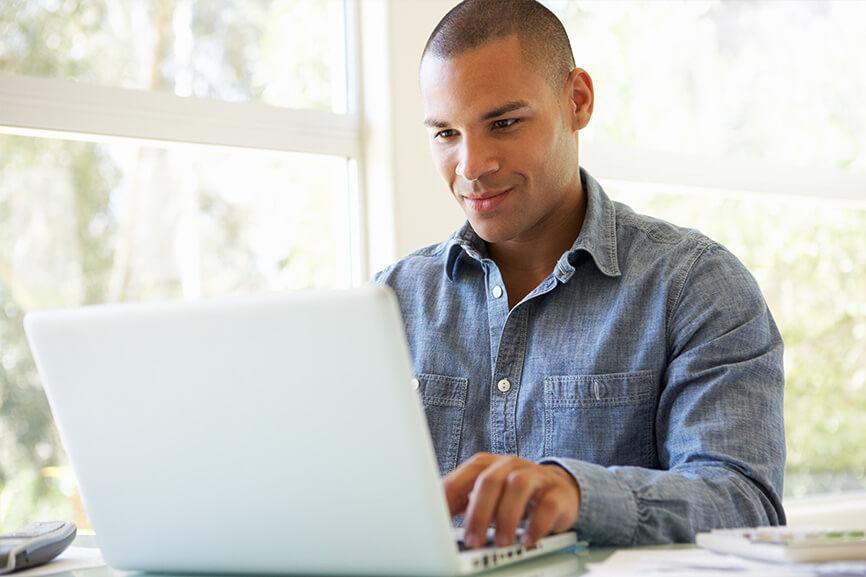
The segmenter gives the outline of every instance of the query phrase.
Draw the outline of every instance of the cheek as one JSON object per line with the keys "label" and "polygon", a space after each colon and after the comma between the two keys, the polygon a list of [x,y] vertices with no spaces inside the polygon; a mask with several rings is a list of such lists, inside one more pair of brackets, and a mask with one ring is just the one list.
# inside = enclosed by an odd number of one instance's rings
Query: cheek
{"label": "cheek", "polygon": [[515,170],[521,172],[523,177],[528,180],[532,188],[539,186],[544,189],[543,182],[549,173],[549,167],[555,163],[551,156],[552,151],[536,141],[535,145],[519,147],[511,157],[515,162],[514,166]]}
{"label": "cheek", "polygon": [[509,166],[513,171],[522,173],[525,178],[533,182],[538,182],[534,186],[544,189],[551,174],[551,169],[555,168],[561,161],[559,150],[560,143],[557,142],[557,135],[549,128],[536,125],[531,132],[524,133],[524,137],[508,143],[508,150],[502,157],[511,161]]}
{"label": "cheek", "polygon": [[538,159],[538,166],[543,168],[542,172],[546,177],[549,186],[558,188],[565,185],[566,175],[572,173],[574,169],[573,165],[576,161],[570,156],[568,143],[565,139],[569,136],[563,131],[555,131],[548,139],[546,148],[547,152],[544,156]]}
{"label": "cheek", "polygon": [[437,169],[444,180],[451,186],[456,174],[456,160],[448,150],[431,144],[431,155]]}

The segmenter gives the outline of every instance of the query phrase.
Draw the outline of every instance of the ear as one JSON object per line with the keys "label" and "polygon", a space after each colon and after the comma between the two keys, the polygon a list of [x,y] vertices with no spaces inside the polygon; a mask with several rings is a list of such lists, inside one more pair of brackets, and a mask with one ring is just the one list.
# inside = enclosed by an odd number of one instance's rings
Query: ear
{"label": "ear", "polygon": [[594,91],[591,77],[586,71],[580,68],[576,68],[571,71],[565,84],[565,88],[566,94],[563,96],[568,99],[569,110],[572,122],[572,129],[576,131],[582,129],[588,125],[592,114],[594,103]]}

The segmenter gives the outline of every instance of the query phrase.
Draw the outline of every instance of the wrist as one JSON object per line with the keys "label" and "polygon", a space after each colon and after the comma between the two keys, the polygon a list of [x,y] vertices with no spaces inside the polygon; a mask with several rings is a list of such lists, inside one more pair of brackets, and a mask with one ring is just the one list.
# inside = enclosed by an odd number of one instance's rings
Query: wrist
{"label": "wrist", "polygon": [[570,472],[560,465],[555,463],[548,463],[541,466],[547,467],[562,479],[567,479],[575,490],[579,501],[581,494],[580,486],[577,480]]}

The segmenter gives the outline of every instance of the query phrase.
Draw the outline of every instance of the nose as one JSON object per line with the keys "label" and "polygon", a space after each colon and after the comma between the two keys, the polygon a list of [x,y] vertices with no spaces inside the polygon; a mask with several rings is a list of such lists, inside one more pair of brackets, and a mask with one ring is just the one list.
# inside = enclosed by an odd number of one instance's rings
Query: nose
{"label": "nose", "polygon": [[483,141],[466,139],[465,137],[461,147],[459,161],[455,170],[457,175],[469,181],[476,181],[485,176],[496,172],[499,168],[499,163],[494,150]]}

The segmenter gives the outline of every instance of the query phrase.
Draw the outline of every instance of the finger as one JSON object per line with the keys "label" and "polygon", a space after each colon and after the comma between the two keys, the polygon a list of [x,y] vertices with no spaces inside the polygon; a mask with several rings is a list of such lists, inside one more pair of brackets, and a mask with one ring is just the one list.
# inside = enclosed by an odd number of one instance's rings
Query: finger
{"label": "finger", "polygon": [[469,495],[475,484],[477,477],[491,462],[494,456],[486,453],[477,453],[443,477],[443,484],[451,517],[465,512],[469,499]]}
{"label": "finger", "polygon": [[530,500],[536,493],[549,485],[549,480],[538,470],[533,467],[524,467],[512,471],[506,478],[505,485],[496,513],[496,530],[495,541],[498,547],[514,544],[517,526],[527,511]]}
{"label": "finger", "polygon": [[481,473],[476,480],[473,490],[470,494],[465,519],[465,530],[464,537],[467,543],[471,547],[483,546],[486,542],[487,529],[492,520],[500,499],[506,478],[511,471],[520,466],[525,466],[526,461],[513,457],[501,456]]}
{"label": "finger", "polygon": [[562,505],[562,500],[565,496],[561,489],[555,488],[545,492],[539,499],[537,506],[533,512],[525,531],[522,540],[525,545],[529,547],[533,546],[542,538],[551,533],[555,524],[566,514],[566,510]]}

